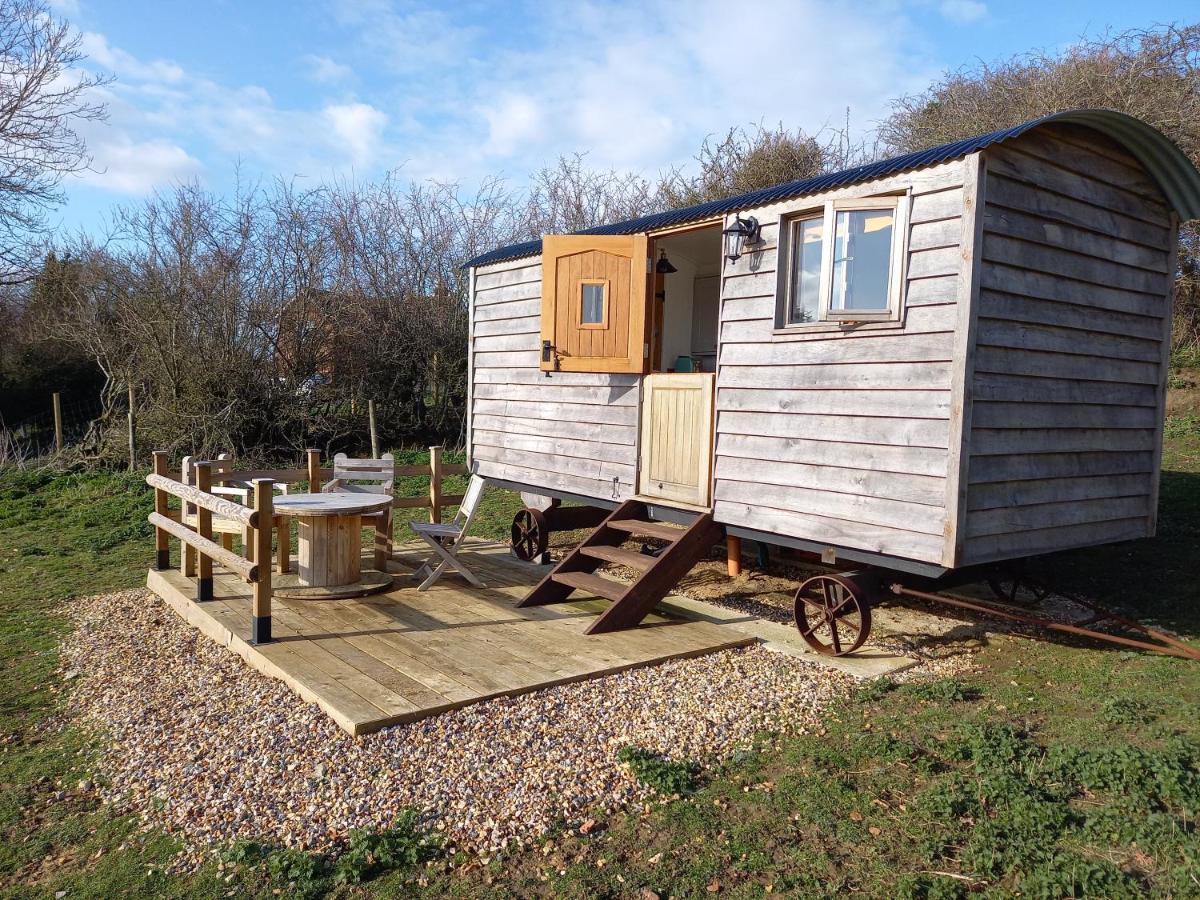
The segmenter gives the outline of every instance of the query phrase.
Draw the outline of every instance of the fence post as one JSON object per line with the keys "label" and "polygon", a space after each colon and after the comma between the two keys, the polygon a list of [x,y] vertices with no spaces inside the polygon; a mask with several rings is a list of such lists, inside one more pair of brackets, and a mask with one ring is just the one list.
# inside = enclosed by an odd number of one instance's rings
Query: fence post
{"label": "fence post", "polygon": [[369,427],[371,447],[371,454],[373,459],[379,459],[380,457],[376,423],[375,404],[373,399],[368,399],[368,409]]}
{"label": "fence post", "polygon": [[63,427],[61,401],[61,394],[55,391],[52,395],[52,406],[54,425],[55,440],[56,452],[61,453],[63,450]]}
{"label": "fence post", "polygon": [[[196,566],[197,552],[190,544],[181,541],[180,550],[180,574],[186,578],[194,577],[196,573]],[[195,486],[195,464],[190,456],[184,456],[181,462],[180,482],[186,485]],[[189,516],[196,513],[197,507],[186,500],[181,500],[180,507],[180,524],[190,528],[188,521]]]}
{"label": "fence post", "polygon": [[129,469],[132,472],[136,471],[137,448],[136,447],[136,432],[135,411],[134,407],[135,399],[134,387],[131,381],[128,386],[128,401],[129,405],[128,418],[128,435]]}
{"label": "fence post", "polygon": [[[206,554],[197,550],[198,564],[198,572],[196,592],[196,600],[199,602],[213,600],[213,560]],[[211,463],[207,461],[195,463],[194,470],[196,488],[206,493],[210,493],[212,484],[211,475]],[[212,526],[212,512],[204,507],[197,505],[197,530],[200,536],[211,541],[213,537]]]}
{"label": "fence post", "polygon": [[321,493],[320,472],[320,463],[321,451],[318,449],[309,449],[306,451],[307,457],[307,463],[309,486],[309,493]]}
{"label": "fence post", "polygon": [[273,505],[273,479],[255,479],[253,483],[254,491],[254,507],[258,514],[258,524],[254,534],[258,575],[253,587],[251,644],[259,645],[271,642],[272,561]]}
{"label": "fence post", "polygon": [[[156,526],[155,531],[155,569],[161,571],[169,568],[169,533]],[[153,459],[153,473],[165,477],[168,473],[167,451],[154,451],[152,455]],[[154,498],[154,504],[155,512],[164,516],[168,515],[168,493],[155,487]]]}
{"label": "fence post", "polygon": [[429,492],[430,504],[430,522],[435,523],[441,523],[442,489],[442,446],[430,446],[430,488]]}

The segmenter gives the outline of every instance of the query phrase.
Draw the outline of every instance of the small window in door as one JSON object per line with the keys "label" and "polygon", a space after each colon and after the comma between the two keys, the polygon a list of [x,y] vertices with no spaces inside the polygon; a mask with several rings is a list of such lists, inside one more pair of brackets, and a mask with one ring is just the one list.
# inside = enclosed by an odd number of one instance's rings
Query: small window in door
{"label": "small window in door", "polygon": [[608,281],[585,281],[580,284],[580,328],[603,329],[608,327]]}

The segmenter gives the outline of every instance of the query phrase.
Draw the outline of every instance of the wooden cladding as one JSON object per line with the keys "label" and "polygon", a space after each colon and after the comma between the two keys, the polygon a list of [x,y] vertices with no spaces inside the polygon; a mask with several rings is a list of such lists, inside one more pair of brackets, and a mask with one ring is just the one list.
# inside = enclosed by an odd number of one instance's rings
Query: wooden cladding
{"label": "wooden cladding", "polygon": [[643,373],[647,363],[646,338],[646,302],[648,243],[646,234],[614,236],[548,235],[543,238],[541,322],[542,371],[624,373]]}

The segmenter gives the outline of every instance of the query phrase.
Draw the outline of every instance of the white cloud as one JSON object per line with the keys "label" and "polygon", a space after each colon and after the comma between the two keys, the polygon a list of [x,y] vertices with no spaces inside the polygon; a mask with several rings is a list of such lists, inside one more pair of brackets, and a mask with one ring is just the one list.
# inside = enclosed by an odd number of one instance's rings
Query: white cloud
{"label": "white cloud", "polygon": [[939,8],[941,15],[952,21],[964,24],[977,21],[985,17],[988,11],[985,3],[978,0],[942,0]]}
{"label": "white cloud", "polygon": [[125,51],[110,45],[106,37],[102,34],[94,32],[83,32],[81,36],[81,49],[88,58],[124,79],[172,84],[181,81],[184,77],[184,70],[176,64],[165,60],[156,60],[146,63],[140,61]]}
{"label": "white cloud", "polygon": [[351,162],[358,167],[369,165],[376,157],[388,116],[369,104],[354,102],[326,106],[323,111],[336,139],[335,146],[342,148]]}
{"label": "white cloud", "polygon": [[[393,141],[411,151],[409,171],[416,176],[475,177],[500,170],[523,175],[559,153],[586,151],[591,166],[638,170],[651,175],[668,166],[688,163],[704,136],[758,121],[811,131],[842,126],[847,108],[859,136],[887,113],[889,98],[923,87],[941,69],[924,53],[925,39],[901,6],[884,2],[865,10],[809,0],[761,0],[751,13],[732,13],[726,0],[680,0],[648,6],[638,0],[602,3],[540,4],[529,16],[518,43],[459,29],[442,40],[459,46],[454,66],[438,65],[444,45],[406,60],[430,73],[421,90],[412,85],[396,100],[404,115],[393,115]],[[383,3],[361,24],[363,55],[386,53],[377,44],[380,20],[393,22],[385,30],[415,28],[409,15],[390,13]]]}
{"label": "white cloud", "polygon": [[341,82],[351,79],[354,73],[349,66],[342,64],[327,56],[314,54],[308,54],[301,58],[308,70],[310,79],[315,82],[325,84]]}
{"label": "white cloud", "polygon": [[543,119],[541,107],[538,99],[522,93],[508,93],[483,106],[480,110],[488,125],[488,150],[498,155],[508,155],[536,140],[543,134]]}
{"label": "white cloud", "polygon": [[[906,5],[884,0],[853,8],[812,0],[760,0],[752,12],[731,10],[726,0],[668,0],[648,6],[639,0],[583,0],[575,5],[533,0],[520,25],[501,19],[499,0],[488,15],[466,14],[453,5],[425,8],[379,0],[332,0],[335,31],[296,59],[318,87],[300,91],[289,105],[257,85],[221,83],[163,59],[141,61],[94,32],[86,35],[86,50],[94,62],[119,76],[110,87],[110,129],[101,136],[113,190],[133,190],[138,180],[126,170],[141,148],[159,178],[199,171],[198,156],[214,176],[227,177],[237,159],[255,174],[323,177],[352,168],[368,178],[404,159],[406,175],[468,181],[500,172],[522,177],[561,153],[587,152],[589,166],[654,173],[689,161],[705,136],[756,122],[814,131],[842,125],[847,106],[859,136],[886,113],[889,98],[922,88],[941,68],[930,56],[921,16]],[[979,0],[922,0],[922,12],[962,17],[987,14]]]}
{"label": "white cloud", "polygon": [[87,183],[115,192],[130,194],[145,194],[157,188],[198,175],[203,168],[200,162],[191,156],[181,147],[168,141],[157,139],[139,142],[124,134],[115,134],[104,140],[94,140],[90,146],[93,157],[92,167],[79,175]]}

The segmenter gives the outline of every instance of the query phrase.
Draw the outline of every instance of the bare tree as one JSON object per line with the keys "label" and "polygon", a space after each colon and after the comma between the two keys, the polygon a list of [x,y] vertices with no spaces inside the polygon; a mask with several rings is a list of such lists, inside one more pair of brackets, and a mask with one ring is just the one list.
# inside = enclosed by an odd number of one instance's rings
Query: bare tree
{"label": "bare tree", "polygon": [[607,223],[634,218],[656,211],[662,203],[651,183],[636,174],[593,170],[585,166],[585,154],[577,153],[570,156],[560,156],[554,165],[544,167],[532,176],[529,190],[521,209],[518,231],[530,239],[540,238],[543,234],[573,232]]}
{"label": "bare tree", "polygon": [[33,277],[36,240],[44,234],[47,212],[63,200],[60,188],[62,177],[89,166],[85,142],[76,129],[81,122],[104,117],[104,106],[92,99],[91,90],[107,81],[104,77],[82,72],[74,67],[83,59],[79,34],[66,22],[53,17],[43,0],[0,0],[0,281],[26,280]]}

